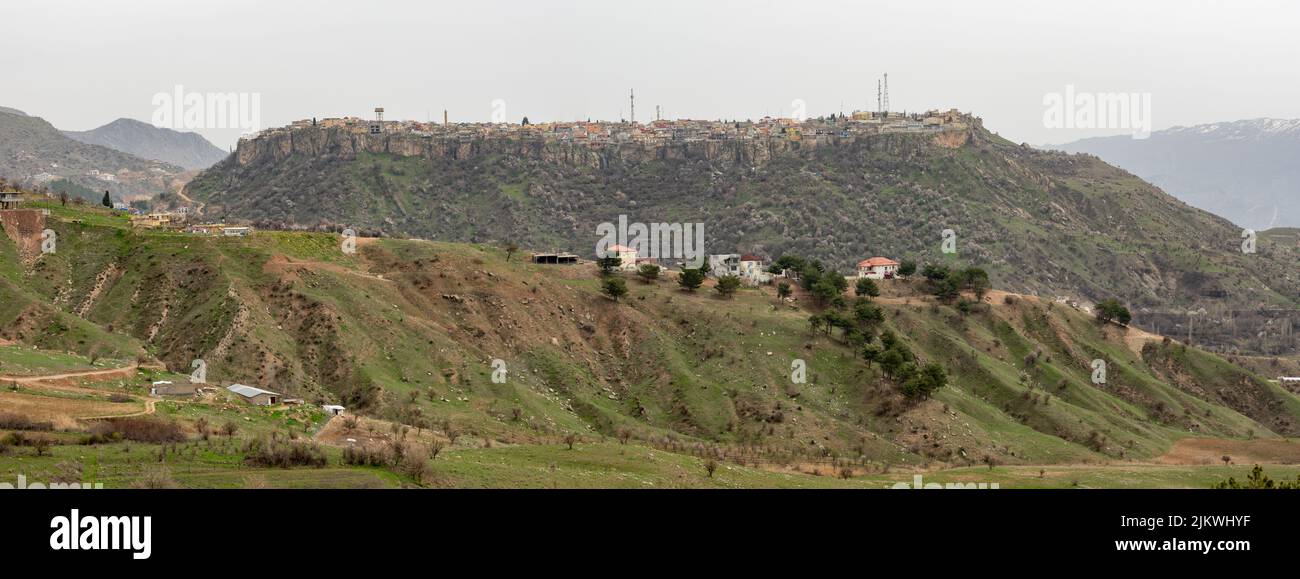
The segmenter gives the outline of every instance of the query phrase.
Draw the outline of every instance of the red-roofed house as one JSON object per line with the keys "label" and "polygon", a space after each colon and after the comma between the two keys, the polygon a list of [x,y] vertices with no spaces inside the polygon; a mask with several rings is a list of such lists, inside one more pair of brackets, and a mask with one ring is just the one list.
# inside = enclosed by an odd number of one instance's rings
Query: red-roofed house
{"label": "red-roofed house", "polygon": [[629,271],[637,269],[637,251],[633,248],[616,244],[608,247],[605,251],[606,257],[617,257],[621,259],[621,264],[620,269]]}
{"label": "red-roofed house", "polygon": [[859,262],[857,266],[858,276],[871,279],[893,279],[896,275],[900,262],[884,257],[873,257]]}

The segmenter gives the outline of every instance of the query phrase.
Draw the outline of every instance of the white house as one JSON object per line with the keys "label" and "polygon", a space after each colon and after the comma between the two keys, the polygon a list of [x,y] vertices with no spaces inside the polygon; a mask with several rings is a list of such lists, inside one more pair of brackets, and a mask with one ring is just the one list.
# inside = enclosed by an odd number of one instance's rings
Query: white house
{"label": "white house", "polygon": [[619,269],[626,271],[633,271],[637,269],[637,253],[636,249],[621,245],[614,244],[605,249],[605,258],[616,257],[622,261]]}
{"label": "white house", "polygon": [[750,285],[762,285],[770,282],[772,274],[765,269],[764,265],[765,261],[762,257],[752,254],[745,254],[740,257],[739,266],[739,275],[744,282]]}
{"label": "white house", "polygon": [[226,227],[222,229],[223,235],[228,236],[248,236],[251,232],[251,227]]}
{"label": "white house", "polygon": [[896,276],[900,262],[884,257],[873,257],[862,261],[857,264],[858,277],[873,279],[892,279]]}
{"label": "white house", "polygon": [[340,405],[334,405],[326,404],[321,406],[329,415],[334,416],[340,415],[346,408]]}
{"label": "white house", "polygon": [[1282,383],[1291,384],[1300,384],[1300,377],[1293,377],[1283,376],[1279,378]]}
{"label": "white house", "polygon": [[714,277],[720,277],[728,275],[739,275],[741,255],[737,254],[716,254],[707,256],[708,274]]}
{"label": "white house", "polygon": [[761,285],[769,282],[772,276],[765,270],[763,257],[752,254],[717,254],[708,256],[708,274],[714,277],[731,275],[739,277],[744,284],[751,285]]}

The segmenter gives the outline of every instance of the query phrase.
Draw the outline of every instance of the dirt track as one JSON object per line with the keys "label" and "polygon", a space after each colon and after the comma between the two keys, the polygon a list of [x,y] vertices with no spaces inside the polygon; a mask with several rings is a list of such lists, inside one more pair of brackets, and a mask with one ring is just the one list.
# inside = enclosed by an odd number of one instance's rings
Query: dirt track
{"label": "dirt track", "polygon": [[[105,390],[76,385],[81,379],[92,378],[107,380],[118,378],[129,378],[135,375],[140,365],[134,363],[124,367],[36,376],[0,376],[0,383],[18,383],[40,390],[49,390],[101,395],[107,393]],[[89,416],[77,416],[69,412],[68,417],[83,420],[130,417],[154,414],[156,410],[156,403],[161,399],[143,396],[144,410],[130,413]]]}

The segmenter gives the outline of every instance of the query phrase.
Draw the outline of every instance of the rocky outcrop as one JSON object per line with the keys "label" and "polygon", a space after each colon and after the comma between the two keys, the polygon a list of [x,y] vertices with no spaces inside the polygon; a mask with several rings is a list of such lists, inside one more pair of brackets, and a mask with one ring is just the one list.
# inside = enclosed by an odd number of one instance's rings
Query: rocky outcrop
{"label": "rocky outcrop", "polygon": [[442,159],[469,159],[491,155],[515,156],[566,166],[599,169],[615,162],[646,162],[656,160],[704,160],[725,165],[763,165],[780,154],[804,152],[870,137],[837,137],[819,136],[796,140],[779,137],[757,139],[689,140],[661,142],[587,143],[569,143],[513,138],[478,138],[436,137],[411,133],[391,134],[359,133],[340,128],[305,127],[279,130],[241,141],[232,159],[241,167],[262,162],[278,162],[295,155],[314,157],[330,156],[345,160],[354,158],[363,153]]}

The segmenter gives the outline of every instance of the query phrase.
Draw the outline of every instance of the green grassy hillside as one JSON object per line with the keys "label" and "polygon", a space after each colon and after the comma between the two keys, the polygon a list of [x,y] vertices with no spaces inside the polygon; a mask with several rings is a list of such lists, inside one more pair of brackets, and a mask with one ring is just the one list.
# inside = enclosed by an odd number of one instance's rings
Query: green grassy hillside
{"label": "green grassy hillside", "polygon": [[[536,445],[554,449],[570,434],[586,442],[626,439],[635,447],[693,457],[722,456],[725,463],[785,471],[852,468],[856,474],[979,465],[1098,464],[1155,459],[1181,438],[1263,438],[1300,434],[1300,398],[1210,353],[1175,343],[1144,342],[1066,305],[1029,297],[990,297],[972,309],[935,303],[918,281],[886,282],[882,329],[895,333],[922,363],[935,362],[947,371],[949,384],[926,399],[906,398],[878,364],[868,364],[836,336],[810,327],[811,307],[779,303],[772,288],[744,289],[728,300],[707,287],[693,293],[680,291],[670,277],[650,285],[628,278],[630,294],[616,303],[600,294],[594,266],[538,266],[491,246],[390,239],[362,240],[355,255],[342,252],[338,236],[320,233],[259,232],[248,238],[214,238],[129,229],[124,220],[97,209],[50,207],[60,249],[31,263],[18,263],[9,239],[0,240],[3,338],[42,348],[104,358],[159,360],[173,372],[188,373],[192,359],[205,359],[210,383],[246,383],[316,402],[338,402],[363,415],[460,441],[439,480],[473,486],[507,473],[476,475],[469,450],[479,447],[484,461],[540,464],[550,460],[525,449]],[[163,405],[158,414],[191,423],[207,412],[188,405],[171,415]],[[1109,376],[1103,385],[1091,381],[1093,360],[1105,360]],[[792,363],[806,362],[806,382],[792,381]],[[625,459],[609,457],[613,464],[598,467],[623,472]],[[646,479],[659,486],[677,484],[657,474]],[[295,422],[318,429],[320,416]],[[269,432],[290,426],[271,420]],[[584,485],[572,477],[555,484]]]}

